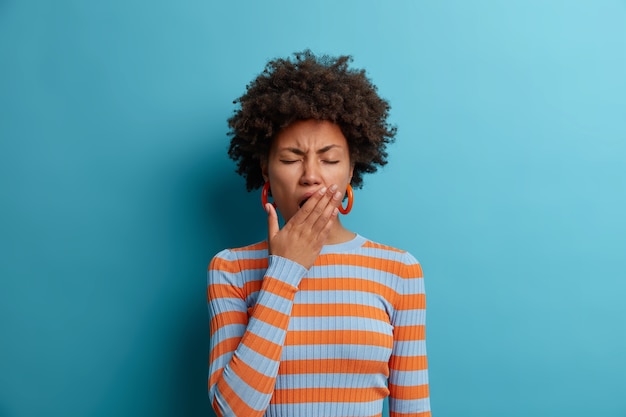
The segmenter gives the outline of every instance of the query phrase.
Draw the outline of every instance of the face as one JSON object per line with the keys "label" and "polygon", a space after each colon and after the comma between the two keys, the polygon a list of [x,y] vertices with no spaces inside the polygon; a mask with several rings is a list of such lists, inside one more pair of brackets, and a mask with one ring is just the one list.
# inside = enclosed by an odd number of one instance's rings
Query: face
{"label": "face", "polygon": [[296,213],[302,203],[318,189],[336,184],[339,190],[345,191],[352,178],[353,168],[350,159],[348,143],[339,126],[329,121],[305,120],[294,122],[278,134],[273,140],[267,160],[261,166],[265,181],[270,181],[272,195],[279,211],[286,222]]}

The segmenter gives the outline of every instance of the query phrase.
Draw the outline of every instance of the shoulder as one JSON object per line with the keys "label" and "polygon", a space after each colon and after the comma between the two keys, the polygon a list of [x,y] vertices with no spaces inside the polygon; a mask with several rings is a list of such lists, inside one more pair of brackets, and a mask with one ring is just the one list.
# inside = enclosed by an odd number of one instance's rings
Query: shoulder
{"label": "shoulder", "polygon": [[373,241],[366,238],[362,245],[362,249],[376,255],[394,260],[407,264],[420,264],[417,260],[412,254],[405,250]]}
{"label": "shoulder", "polygon": [[250,258],[267,257],[267,250],[268,248],[267,241],[262,241],[249,245],[241,247],[235,248],[230,248],[224,249],[217,253],[213,258],[212,262],[220,259],[229,260]]}
{"label": "shoulder", "polygon": [[410,278],[423,277],[420,263],[412,254],[405,250],[366,239],[361,247],[364,255],[377,259],[381,264],[385,264],[387,270],[402,278]]}
{"label": "shoulder", "polygon": [[268,258],[267,242],[265,241],[242,247],[225,249],[217,253],[212,259],[208,268],[209,272],[216,271],[231,273],[236,273],[245,270],[267,268],[267,256]]}

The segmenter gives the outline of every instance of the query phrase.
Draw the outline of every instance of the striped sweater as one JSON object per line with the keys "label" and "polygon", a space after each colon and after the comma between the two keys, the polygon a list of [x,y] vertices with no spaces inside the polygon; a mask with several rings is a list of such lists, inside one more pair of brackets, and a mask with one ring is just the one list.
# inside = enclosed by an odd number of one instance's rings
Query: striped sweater
{"label": "striped sweater", "polygon": [[219,417],[256,417],[382,416],[383,399],[388,396],[390,417],[430,417],[430,411],[425,340],[425,298],[421,267],[409,253],[375,243],[358,235],[350,242],[324,246],[314,265],[308,270],[296,263],[278,256],[268,256],[267,242],[219,252],[210,263],[208,273],[208,303],[210,323],[210,355],[208,391],[212,406]]}

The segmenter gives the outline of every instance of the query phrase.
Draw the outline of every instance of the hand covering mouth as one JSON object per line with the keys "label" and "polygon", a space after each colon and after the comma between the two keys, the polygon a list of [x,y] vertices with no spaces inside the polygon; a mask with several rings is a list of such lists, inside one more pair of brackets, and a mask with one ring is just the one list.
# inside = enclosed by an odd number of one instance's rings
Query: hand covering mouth
{"label": "hand covering mouth", "polygon": [[304,198],[299,204],[299,206],[301,209],[303,205],[307,202],[310,197],[308,197]]}
{"label": "hand covering mouth", "polygon": [[316,191],[309,191],[302,195],[301,198],[300,202],[298,204],[299,208],[302,208],[305,203],[314,195]]}

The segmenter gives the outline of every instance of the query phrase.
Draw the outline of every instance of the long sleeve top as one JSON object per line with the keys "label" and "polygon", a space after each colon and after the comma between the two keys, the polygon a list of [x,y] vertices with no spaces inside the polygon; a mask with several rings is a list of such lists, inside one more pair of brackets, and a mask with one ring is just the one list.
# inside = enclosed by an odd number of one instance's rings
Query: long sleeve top
{"label": "long sleeve top", "polygon": [[425,294],[420,264],[407,252],[375,243],[358,235],[350,242],[324,246],[314,265],[308,270],[293,261],[274,255],[268,256],[267,242],[222,251],[213,258],[208,269],[208,304],[210,323],[210,355],[208,393],[212,406],[219,417],[255,417],[382,416],[383,399],[389,397],[390,417],[431,417],[430,409],[425,340]]}

